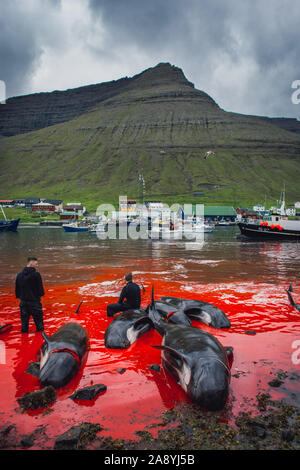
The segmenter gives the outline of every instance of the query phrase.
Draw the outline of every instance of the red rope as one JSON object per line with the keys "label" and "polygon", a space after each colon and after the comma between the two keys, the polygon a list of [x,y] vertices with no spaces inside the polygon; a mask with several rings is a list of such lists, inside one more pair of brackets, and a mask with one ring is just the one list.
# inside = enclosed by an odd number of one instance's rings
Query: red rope
{"label": "red rope", "polygon": [[80,365],[81,361],[78,355],[72,350],[66,347],[67,348],[62,348],[53,350],[49,353],[51,354],[61,352],[67,352],[71,354]]}

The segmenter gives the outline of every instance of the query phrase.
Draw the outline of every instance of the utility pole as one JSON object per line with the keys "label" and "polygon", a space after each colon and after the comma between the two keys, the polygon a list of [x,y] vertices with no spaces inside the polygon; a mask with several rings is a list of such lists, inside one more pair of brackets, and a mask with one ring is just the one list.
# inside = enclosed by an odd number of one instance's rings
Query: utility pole
{"label": "utility pole", "polygon": [[139,175],[140,192],[140,198],[142,206],[143,206],[144,194],[145,184],[145,182],[142,171]]}

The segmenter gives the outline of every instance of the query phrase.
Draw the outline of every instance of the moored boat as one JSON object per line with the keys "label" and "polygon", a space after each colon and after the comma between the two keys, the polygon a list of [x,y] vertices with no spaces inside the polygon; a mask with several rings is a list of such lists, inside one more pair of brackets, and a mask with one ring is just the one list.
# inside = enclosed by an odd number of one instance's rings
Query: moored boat
{"label": "moored boat", "polygon": [[3,214],[4,219],[1,219],[0,222],[0,232],[10,231],[15,232],[17,231],[18,225],[20,221],[20,218],[9,220],[8,220],[6,216],[3,208],[2,205],[0,206]]}
{"label": "moored boat", "polygon": [[238,223],[238,225],[242,235],[251,238],[263,239],[280,240],[286,241],[287,240],[300,240],[300,220],[289,220],[286,215],[285,206],[285,191],[283,191],[283,196],[281,208],[275,213],[263,216],[259,219],[245,219]]}
{"label": "moored boat", "polygon": [[265,218],[259,222],[251,222],[247,221],[238,223],[238,225],[242,235],[252,238],[284,240],[300,240],[300,221],[294,220],[289,220],[286,218],[276,215],[272,215]]}
{"label": "moored boat", "polygon": [[20,218],[16,219],[10,220],[0,220],[0,232],[11,231],[16,232],[17,230],[18,225],[20,221]]}
{"label": "moored boat", "polygon": [[84,225],[81,225],[76,222],[75,223],[65,224],[62,225],[63,229],[64,227],[65,232],[87,232],[88,230],[88,226]]}

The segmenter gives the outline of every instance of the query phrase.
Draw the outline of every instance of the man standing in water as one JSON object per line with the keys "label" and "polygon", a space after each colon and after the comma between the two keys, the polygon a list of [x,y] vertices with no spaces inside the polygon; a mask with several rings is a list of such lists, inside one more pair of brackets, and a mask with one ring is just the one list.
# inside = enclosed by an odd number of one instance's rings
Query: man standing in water
{"label": "man standing in water", "polygon": [[43,317],[43,312],[41,302],[41,298],[44,294],[42,279],[40,274],[37,270],[38,266],[38,260],[34,257],[29,257],[27,260],[27,266],[17,275],[15,283],[15,296],[20,299],[21,329],[21,333],[28,333],[30,315],[32,315],[37,331],[39,332],[44,330]]}
{"label": "man standing in water", "polygon": [[137,284],[132,281],[132,273],[128,273],[124,276],[127,283],[123,288],[121,294],[119,298],[118,303],[112,304],[107,305],[107,315],[108,317],[112,316],[116,313],[127,310],[132,309],[139,309],[141,302],[141,295],[140,288]]}

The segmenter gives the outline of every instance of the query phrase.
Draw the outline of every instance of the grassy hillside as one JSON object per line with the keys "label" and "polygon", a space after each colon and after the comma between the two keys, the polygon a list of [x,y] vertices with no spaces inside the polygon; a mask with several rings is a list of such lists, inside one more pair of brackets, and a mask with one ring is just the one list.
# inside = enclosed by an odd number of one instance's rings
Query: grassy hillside
{"label": "grassy hillside", "polygon": [[[132,82],[132,86],[113,97],[103,101],[91,110],[72,120],[36,131],[0,139],[1,154],[0,198],[31,196],[54,198],[63,198],[64,202],[79,200],[85,203],[90,210],[103,202],[117,203],[119,194],[139,198],[138,172],[142,171],[146,182],[145,199],[160,199],[166,202],[195,202],[242,205],[264,202],[265,196],[268,204],[276,202],[285,181],[288,202],[300,200],[299,178],[300,174],[300,135],[276,127],[256,117],[225,112],[206,94],[193,88],[180,74],[175,75],[171,67],[157,67],[143,73]],[[203,155],[209,149],[216,153],[204,160]],[[204,192],[204,197],[193,196],[192,192]]]}

